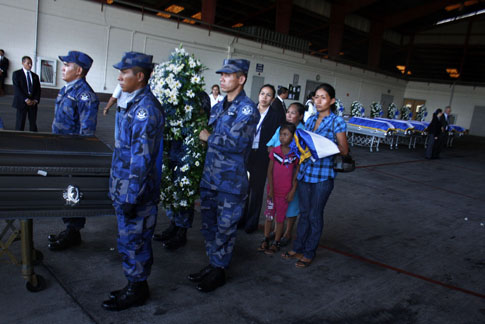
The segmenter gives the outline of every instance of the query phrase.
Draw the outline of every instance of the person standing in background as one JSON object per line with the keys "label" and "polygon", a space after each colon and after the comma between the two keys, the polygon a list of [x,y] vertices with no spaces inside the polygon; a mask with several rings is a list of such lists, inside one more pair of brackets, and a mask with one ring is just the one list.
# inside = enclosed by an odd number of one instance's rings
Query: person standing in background
{"label": "person standing in background", "polygon": [[441,141],[441,148],[447,147],[448,145],[448,140],[451,121],[450,123],[451,107],[449,106],[444,107],[444,111],[439,119],[440,122],[443,129],[442,128]]}
{"label": "person standing in background", "polygon": [[0,49],[0,96],[3,96],[4,94],[4,82],[7,75],[9,64],[9,60],[5,57],[5,53],[3,49]]}
{"label": "person standing in background", "polygon": [[276,110],[281,111],[282,114],[285,115],[287,110],[284,100],[288,98],[289,92],[288,88],[284,87],[280,87],[278,90],[276,98],[275,98],[271,104]]}
{"label": "person standing in background", "polygon": [[211,89],[210,102],[211,108],[216,104],[223,100],[225,98],[220,94],[220,90],[219,85],[215,84],[214,84]]}
{"label": "person standing in background", "polygon": [[276,130],[285,120],[285,115],[282,108],[271,105],[272,101],[276,101],[279,99],[274,99],[275,93],[274,87],[269,84],[261,86],[258,99],[258,108],[260,116],[248,161],[249,183],[248,197],[244,213],[238,225],[239,228],[243,228],[247,234],[257,231],[262,207],[264,192],[264,188],[268,168],[269,160],[268,152],[266,144],[272,137]]}
{"label": "person standing in background", "polygon": [[31,71],[32,65],[32,59],[28,56],[24,56],[22,59],[22,64],[23,68],[16,71],[12,74],[12,79],[14,90],[14,96],[12,106],[17,109],[15,130],[24,131],[27,115],[29,120],[29,130],[34,132],[38,131],[36,123],[38,106],[37,106],[40,100],[41,90],[40,83],[38,75]]}

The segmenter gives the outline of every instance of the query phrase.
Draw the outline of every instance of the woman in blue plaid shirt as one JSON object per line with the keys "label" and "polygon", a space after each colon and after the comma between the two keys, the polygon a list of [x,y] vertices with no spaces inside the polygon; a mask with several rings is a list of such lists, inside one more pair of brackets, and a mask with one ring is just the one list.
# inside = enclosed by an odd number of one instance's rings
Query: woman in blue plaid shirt
{"label": "woman in blue plaid shirt", "polygon": [[[315,256],[323,229],[323,214],[324,208],[334,186],[335,172],[333,168],[334,157],[330,156],[312,162],[309,158],[300,165],[300,170],[297,177],[298,181],[298,190],[300,205],[300,217],[297,229],[297,237],[293,244],[293,250],[282,254],[283,259],[296,259],[296,267],[303,268],[309,266]],[[335,101],[335,90],[331,85],[323,83],[317,87],[313,99],[317,114],[310,117],[305,123],[305,129],[326,137],[336,142],[342,155],[348,155],[348,145],[346,135],[346,124],[343,118],[333,114],[336,110]]]}

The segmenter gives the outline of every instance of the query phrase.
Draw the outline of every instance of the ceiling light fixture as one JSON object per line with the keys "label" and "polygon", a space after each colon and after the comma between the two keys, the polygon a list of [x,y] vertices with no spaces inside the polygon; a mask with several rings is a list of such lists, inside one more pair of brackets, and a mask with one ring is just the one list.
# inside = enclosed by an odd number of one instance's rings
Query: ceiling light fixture
{"label": "ceiling light fixture", "polygon": [[458,20],[467,18],[473,16],[479,15],[485,13],[485,9],[483,9],[478,11],[477,11],[462,15],[442,20],[434,24],[437,25],[438,25]]}

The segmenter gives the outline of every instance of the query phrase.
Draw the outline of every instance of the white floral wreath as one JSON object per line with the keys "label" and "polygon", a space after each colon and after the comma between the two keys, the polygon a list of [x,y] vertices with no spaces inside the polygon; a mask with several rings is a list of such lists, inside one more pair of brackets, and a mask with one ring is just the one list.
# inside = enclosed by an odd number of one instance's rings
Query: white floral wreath
{"label": "white floral wreath", "polygon": [[[205,68],[199,60],[195,59],[193,54],[189,55],[180,44],[171,55],[168,61],[157,65],[149,82],[152,92],[162,104],[165,114],[164,150],[161,185],[161,201],[164,208],[176,211],[193,206],[199,190],[199,183],[202,175],[205,156],[205,149],[198,137],[201,130],[207,127],[207,117],[202,108],[201,100],[197,94],[204,90],[204,80],[201,74]],[[180,169],[170,167],[170,160],[168,154],[171,141],[182,141],[180,165]]]}

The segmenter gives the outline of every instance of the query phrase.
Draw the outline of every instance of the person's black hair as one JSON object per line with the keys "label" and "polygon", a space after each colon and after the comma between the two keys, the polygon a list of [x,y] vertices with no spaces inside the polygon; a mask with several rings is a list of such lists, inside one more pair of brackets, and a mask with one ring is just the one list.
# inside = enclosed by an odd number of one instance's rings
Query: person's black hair
{"label": "person's black hair", "polygon": [[439,115],[438,114],[443,112],[442,109],[438,108],[433,114],[435,116]]}
{"label": "person's black hair", "polygon": [[142,72],[144,75],[144,83],[147,84],[149,79],[152,72],[152,69],[139,67],[140,66],[135,66],[131,68],[132,70],[135,75],[140,72]]}
{"label": "person's black hair", "polygon": [[237,73],[236,71],[236,77],[238,78],[242,76],[245,76],[245,80],[242,86],[244,87],[245,83],[246,84],[248,76],[248,74],[242,71],[238,71]]}
{"label": "person's black hair", "polygon": [[[323,83],[318,86],[317,87],[314,92],[316,96],[316,92],[321,89],[327,92],[327,93],[330,97],[330,99],[334,99],[335,97],[335,91],[334,87],[327,83]],[[334,112],[337,110],[336,103],[335,103],[331,105],[331,111]]]}
{"label": "person's black hair", "polygon": [[212,84],[211,90],[215,87],[219,88],[218,89],[219,95],[220,93],[220,88],[218,84],[214,84],[213,86]]}
{"label": "person's black hair", "polygon": [[1,52],[4,54],[5,53],[3,49],[0,49],[0,53]]}
{"label": "person's black hair", "polygon": [[23,56],[22,59],[21,63],[22,62],[23,64],[25,60],[28,59],[32,62],[32,60],[30,56]]}
{"label": "person's black hair", "polygon": [[315,95],[315,91],[313,91],[309,93],[306,99],[308,100],[312,99]]}
{"label": "person's black hair", "polygon": [[306,110],[306,107],[302,104],[299,102],[295,102],[291,103],[288,107],[288,109],[292,106],[298,107],[297,108],[297,110],[300,116],[303,116]]}
{"label": "person's black hair", "polygon": [[275,89],[273,85],[269,84],[264,84],[266,85],[263,85],[260,89],[258,93],[259,94],[263,88],[267,87],[271,89],[272,89],[272,94],[273,92],[272,98],[275,98]]}
{"label": "person's black hair", "polygon": [[289,93],[287,92],[289,91],[288,88],[284,87],[280,87],[278,90],[277,94],[278,94],[279,97],[281,94]]}
{"label": "person's black hair", "polygon": [[294,124],[287,122],[286,122],[282,124],[280,128],[280,132],[285,129],[288,130],[293,136],[295,133],[297,128]]}

